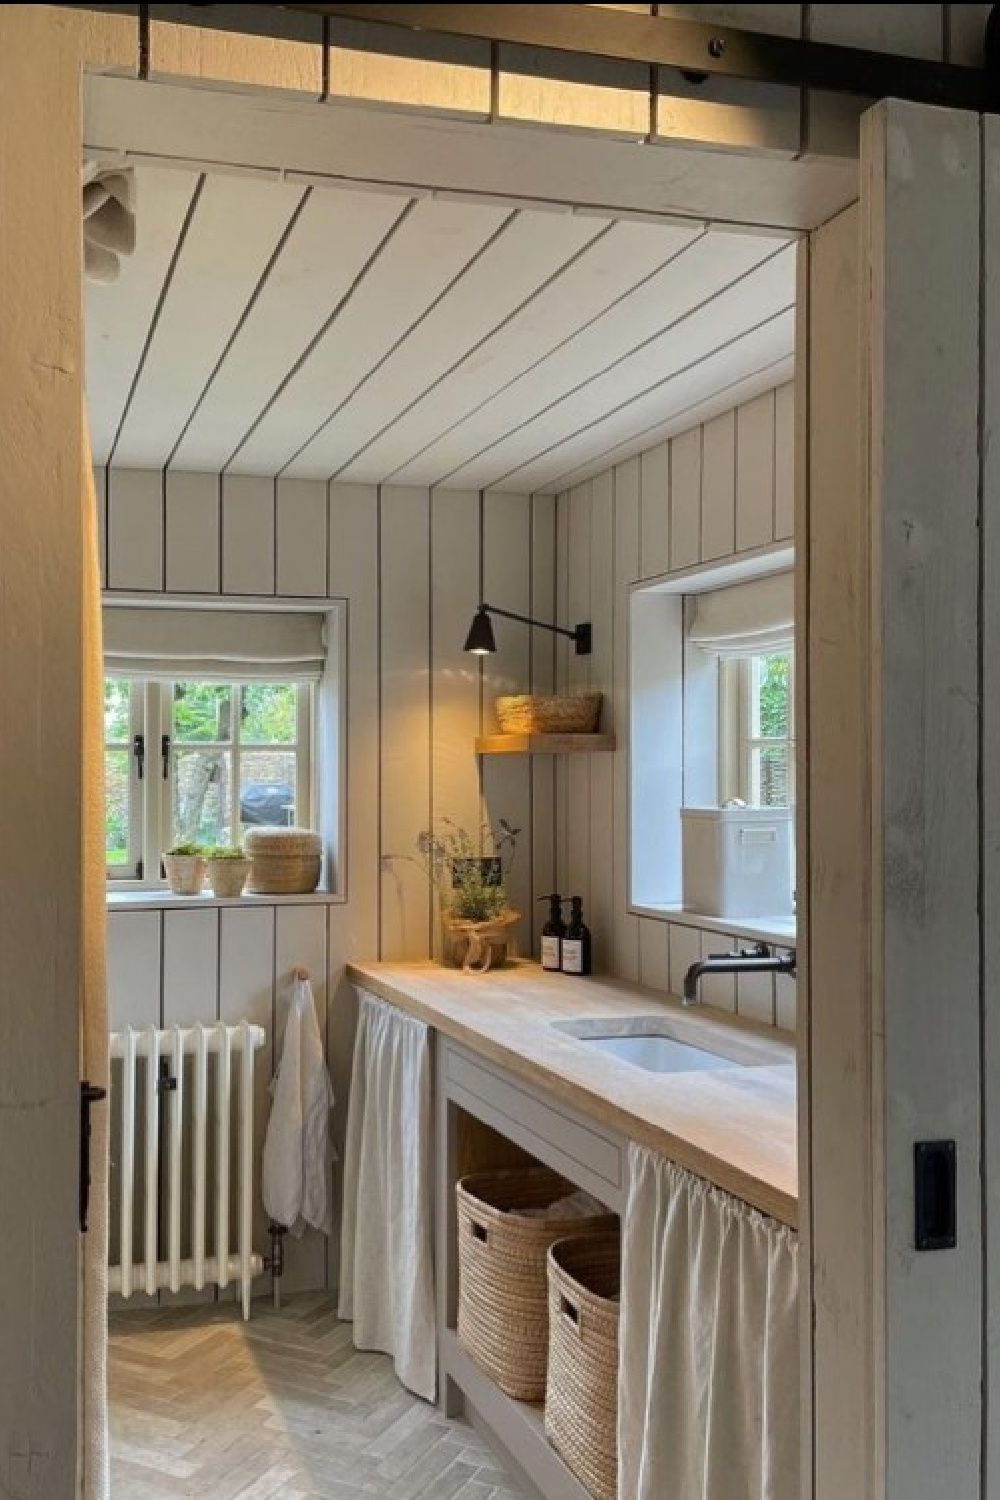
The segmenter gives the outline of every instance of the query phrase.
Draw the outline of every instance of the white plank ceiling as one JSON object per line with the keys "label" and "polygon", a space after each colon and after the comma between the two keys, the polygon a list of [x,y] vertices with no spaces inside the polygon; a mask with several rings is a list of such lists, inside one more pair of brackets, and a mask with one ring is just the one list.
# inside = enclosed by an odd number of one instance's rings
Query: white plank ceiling
{"label": "white plank ceiling", "polygon": [[734,233],[702,224],[623,220],[458,198],[404,195],[142,164],[137,170],[138,247],[116,284],[86,291],[86,362],[95,460],[130,467],[521,491],[560,488],[789,376],[794,342],[795,247],[785,236]]}

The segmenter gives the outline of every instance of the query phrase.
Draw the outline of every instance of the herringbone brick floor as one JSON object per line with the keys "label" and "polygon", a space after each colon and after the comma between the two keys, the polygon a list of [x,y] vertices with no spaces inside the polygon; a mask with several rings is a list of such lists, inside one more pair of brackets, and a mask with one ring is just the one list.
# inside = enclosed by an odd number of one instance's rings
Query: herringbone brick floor
{"label": "herringbone brick floor", "polygon": [[467,1424],[446,1419],[437,1410],[402,1390],[385,1356],[360,1353],[353,1349],[350,1326],[339,1322],[329,1298],[313,1294],[291,1298],[277,1314],[267,1302],[255,1303],[251,1323],[243,1324],[234,1305],[224,1304],[114,1314],[111,1319],[109,1356],[113,1481],[113,1500],[394,1500],[523,1500],[520,1493]]}

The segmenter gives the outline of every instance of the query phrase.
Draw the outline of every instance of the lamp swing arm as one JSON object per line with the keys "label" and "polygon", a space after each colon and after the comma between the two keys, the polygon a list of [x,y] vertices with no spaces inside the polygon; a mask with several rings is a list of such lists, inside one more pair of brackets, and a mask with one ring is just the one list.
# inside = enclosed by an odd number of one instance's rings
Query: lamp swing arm
{"label": "lamp swing arm", "polygon": [[484,602],[479,607],[488,613],[563,635],[571,639],[576,640],[579,627],[571,629],[542,621]]}

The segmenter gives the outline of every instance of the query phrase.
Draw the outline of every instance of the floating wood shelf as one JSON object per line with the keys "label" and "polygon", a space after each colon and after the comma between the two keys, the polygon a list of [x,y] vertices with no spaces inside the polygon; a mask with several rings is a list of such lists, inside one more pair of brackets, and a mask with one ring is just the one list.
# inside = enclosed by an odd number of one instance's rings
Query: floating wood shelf
{"label": "floating wood shelf", "polygon": [[616,746],[615,735],[611,733],[574,733],[526,734],[496,734],[477,737],[475,744],[477,754],[509,754],[516,753],[534,755],[551,754],[607,752],[615,751]]}

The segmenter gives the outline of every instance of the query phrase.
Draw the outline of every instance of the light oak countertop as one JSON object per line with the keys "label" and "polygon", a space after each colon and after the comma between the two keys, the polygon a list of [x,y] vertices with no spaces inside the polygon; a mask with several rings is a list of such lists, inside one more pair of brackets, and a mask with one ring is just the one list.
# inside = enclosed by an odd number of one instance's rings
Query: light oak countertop
{"label": "light oak countertop", "polygon": [[[443,1034],[629,1138],[651,1148],[793,1228],[797,1218],[795,1046],[772,1030],[708,1008],[686,1009],[679,1002],[622,981],[594,976],[583,979],[543,972],[537,964],[523,962],[483,975],[472,975],[431,963],[349,963],[347,973],[352,982],[415,1016]],[[640,1016],[669,1017],[674,1035],[698,1047],[728,1049],[753,1065],[704,1072],[657,1074],[597,1051],[550,1023]]]}

